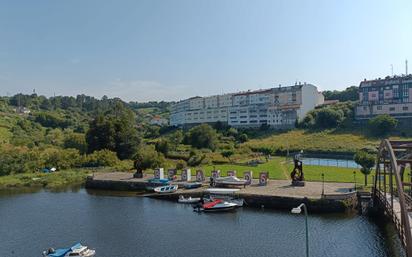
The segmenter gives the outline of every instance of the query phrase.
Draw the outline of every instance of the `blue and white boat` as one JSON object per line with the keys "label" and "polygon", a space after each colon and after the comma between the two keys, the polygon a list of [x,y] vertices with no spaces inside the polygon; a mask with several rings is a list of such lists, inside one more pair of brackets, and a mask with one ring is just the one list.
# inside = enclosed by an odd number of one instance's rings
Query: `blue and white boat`
{"label": "blue and white boat", "polygon": [[76,244],[69,248],[64,248],[56,249],[50,248],[47,250],[43,252],[43,256],[46,257],[66,257],[70,256],[85,257],[91,257],[95,255],[95,250],[90,249],[86,246],[84,246],[79,243]]}
{"label": "blue and white boat", "polygon": [[154,188],[154,191],[158,193],[173,193],[177,191],[178,187],[178,185],[168,185],[166,186],[162,186]]}
{"label": "blue and white boat", "polygon": [[151,178],[152,179],[148,179],[147,182],[151,184],[164,185],[168,185],[170,183],[169,179],[165,179]]}
{"label": "blue and white boat", "polygon": [[192,183],[185,183],[184,186],[185,189],[193,189],[198,188],[202,186],[202,183],[198,182],[194,182]]}

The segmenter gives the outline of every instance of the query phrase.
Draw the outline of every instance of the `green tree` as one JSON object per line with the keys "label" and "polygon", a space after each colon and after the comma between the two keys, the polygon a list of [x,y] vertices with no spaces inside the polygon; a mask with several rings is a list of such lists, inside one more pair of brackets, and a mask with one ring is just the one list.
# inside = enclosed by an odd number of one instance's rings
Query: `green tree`
{"label": "green tree", "polygon": [[171,144],[174,150],[175,149],[176,149],[178,145],[182,143],[184,136],[184,135],[181,129],[179,129],[169,135],[168,139]]}
{"label": "green tree", "polygon": [[170,145],[168,140],[164,139],[160,139],[162,140],[157,141],[155,145],[155,149],[156,151],[164,154],[165,155],[167,155],[170,149]]}
{"label": "green tree", "polygon": [[325,97],[325,100],[338,100],[342,102],[347,101],[354,101],[358,100],[359,94],[358,95],[359,88],[356,86],[351,86],[342,91],[335,90],[333,91],[324,91],[322,92]]}
{"label": "green tree", "polygon": [[65,148],[72,148],[76,149],[82,154],[86,153],[87,149],[87,145],[84,134],[71,132],[65,136],[64,143],[65,144],[63,144]]}
{"label": "green tree", "polygon": [[139,149],[135,155],[133,159],[134,159],[134,166],[136,170],[136,175],[142,175],[142,172],[147,169],[160,167],[165,161],[163,155],[157,152],[153,147],[144,145],[139,148]]}
{"label": "green tree", "polygon": [[361,166],[361,168],[360,170],[365,177],[365,187],[367,184],[367,176],[371,173],[371,169],[374,167],[375,163],[375,159],[374,155],[367,153],[369,152],[363,151],[357,151],[354,156],[354,160],[357,164]]}
{"label": "green tree", "polygon": [[88,145],[88,152],[90,153],[96,150],[108,149],[116,152],[119,159],[127,159],[133,157],[137,150],[141,141],[136,130],[134,115],[131,111],[127,109],[121,104],[117,103],[113,110],[112,110],[105,115],[99,115],[90,123],[90,127],[86,135],[86,141]]}
{"label": "green tree", "polygon": [[210,125],[206,124],[202,124],[197,126],[190,129],[187,135],[187,139],[188,143],[197,148],[208,148],[212,150],[216,149],[216,145],[218,140],[216,129],[215,131]]}
{"label": "green tree", "polygon": [[375,136],[386,136],[391,132],[397,127],[398,121],[390,115],[385,114],[383,115],[379,115],[373,118],[368,121],[368,128],[371,134]]}
{"label": "green tree", "polygon": [[344,117],[342,112],[338,110],[335,110],[331,108],[323,108],[318,110],[317,109],[315,120],[316,127],[321,128],[334,128],[336,127],[340,124]]}

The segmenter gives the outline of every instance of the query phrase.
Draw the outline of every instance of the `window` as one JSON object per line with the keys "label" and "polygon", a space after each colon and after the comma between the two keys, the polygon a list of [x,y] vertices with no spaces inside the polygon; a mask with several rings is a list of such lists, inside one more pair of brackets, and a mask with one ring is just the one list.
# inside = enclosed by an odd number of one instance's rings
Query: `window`
{"label": "window", "polygon": [[256,115],[251,115],[248,117],[252,118],[256,118],[258,116]]}
{"label": "window", "polygon": [[260,115],[260,117],[265,118],[267,117],[266,113],[265,115]]}
{"label": "window", "polygon": [[246,121],[240,121],[240,123],[244,123],[243,124],[248,122]]}
{"label": "window", "polygon": [[237,112],[235,111],[231,111],[230,114],[237,114]]}
{"label": "window", "polygon": [[230,119],[237,119],[237,117],[230,117]]}
{"label": "window", "polygon": [[393,96],[394,98],[398,98],[399,96],[399,92],[398,87],[394,87],[393,90]]}
{"label": "window", "polygon": [[408,85],[404,85],[403,88],[403,97],[405,98],[409,97],[409,89]]}
{"label": "window", "polygon": [[377,110],[382,110],[382,106],[377,106]]}
{"label": "window", "polygon": [[247,116],[240,116],[240,118],[247,118]]}
{"label": "window", "polygon": [[390,107],[389,111],[395,111],[395,107]]}
{"label": "window", "polygon": [[257,123],[257,120],[251,120],[250,123]]}
{"label": "window", "polygon": [[404,111],[408,111],[408,106],[405,106],[401,109]]}

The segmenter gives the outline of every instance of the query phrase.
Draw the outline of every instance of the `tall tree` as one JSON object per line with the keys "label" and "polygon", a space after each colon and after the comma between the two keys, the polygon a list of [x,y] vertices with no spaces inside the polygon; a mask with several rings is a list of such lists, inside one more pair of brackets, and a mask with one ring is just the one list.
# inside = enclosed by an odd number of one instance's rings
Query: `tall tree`
{"label": "tall tree", "polygon": [[354,156],[354,159],[357,164],[361,166],[361,173],[364,174],[365,178],[365,187],[367,184],[367,176],[371,173],[371,169],[374,167],[375,163],[375,159],[374,155],[367,153],[369,152],[363,151],[357,151]]}
{"label": "tall tree", "polygon": [[140,143],[140,138],[135,127],[135,121],[133,112],[125,108],[123,104],[117,103],[113,109],[104,115],[100,114],[90,123],[90,127],[86,136],[86,141],[88,145],[88,153],[97,150],[107,149],[116,152],[119,159],[128,159],[133,157],[137,150]]}

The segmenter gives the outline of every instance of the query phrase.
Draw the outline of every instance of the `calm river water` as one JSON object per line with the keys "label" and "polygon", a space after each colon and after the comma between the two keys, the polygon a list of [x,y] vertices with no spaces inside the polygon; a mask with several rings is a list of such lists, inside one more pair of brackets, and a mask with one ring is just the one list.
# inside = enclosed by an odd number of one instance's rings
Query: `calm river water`
{"label": "calm river water", "polygon": [[[96,249],[98,257],[183,257],[219,256],[226,257],[256,256],[291,257],[305,256],[304,219],[303,215],[295,215],[284,212],[244,208],[232,213],[208,214],[198,214],[193,212],[190,206],[180,205],[175,203],[133,196],[123,197],[104,194],[98,192],[81,189],[75,192],[63,192],[59,193],[43,192],[27,194],[18,194],[0,195],[0,257],[40,257],[42,250],[51,247],[65,247],[79,241]],[[380,224],[365,217],[353,215],[310,215],[309,220],[311,256],[322,257],[396,257],[404,255],[392,226]]]}

